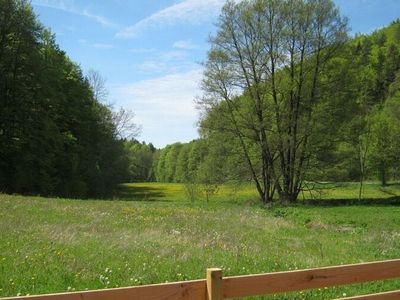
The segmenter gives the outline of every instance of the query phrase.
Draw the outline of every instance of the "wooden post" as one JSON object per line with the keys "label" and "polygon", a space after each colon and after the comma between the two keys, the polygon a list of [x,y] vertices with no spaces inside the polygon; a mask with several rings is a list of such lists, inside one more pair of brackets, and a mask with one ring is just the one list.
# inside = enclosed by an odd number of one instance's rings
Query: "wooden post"
{"label": "wooden post", "polygon": [[208,269],[207,270],[207,290],[208,300],[222,300],[223,298],[222,274],[222,270],[218,268],[210,268]]}

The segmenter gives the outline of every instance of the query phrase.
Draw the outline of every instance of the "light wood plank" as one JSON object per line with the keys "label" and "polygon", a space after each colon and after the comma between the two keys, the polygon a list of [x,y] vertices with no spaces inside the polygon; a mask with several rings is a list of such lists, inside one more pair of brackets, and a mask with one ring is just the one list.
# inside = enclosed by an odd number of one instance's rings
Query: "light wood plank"
{"label": "light wood plank", "polygon": [[[191,299],[196,300],[201,299],[220,300],[224,298],[243,297],[301,290],[380,280],[400,277],[400,259],[395,260],[358,264],[294,271],[230,277],[222,279],[222,269],[207,269],[207,280],[200,280],[143,286],[79,292],[54,294],[23,297],[1,298],[5,300],[21,300],[25,299],[36,300],[109,300],[113,299],[124,300],[131,300],[135,299],[150,300],[166,299],[171,300]],[[348,298],[343,299],[400,299],[400,291],[389,292]]]}
{"label": "light wood plank", "polygon": [[357,296],[342,298],[336,300],[339,300],[385,300],[396,300],[400,299],[400,290],[396,290],[398,291],[394,291],[378,293],[366,295]]}
{"label": "light wood plank", "polygon": [[227,277],[223,279],[223,284],[224,298],[230,298],[260,295],[303,290],[308,289],[342,285],[400,277],[400,259],[394,260],[348,265],[320,268],[285,272],[281,272],[253,275],[243,276]]}
{"label": "light wood plank", "polygon": [[207,279],[206,277],[207,283],[207,290],[208,300],[221,300],[223,299],[222,280],[222,270],[218,268],[209,268],[211,269],[207,269]]}
{"label": "light wood plank", "polygon": [[206,280],[197,280],[193,281],[150,285],[133,287],[108,289],[89,291],[66,293],[53,294],[33,296],[16,297],[8,298],[2,298],[2,300],[21,300],[25,299],[34,300],[132,300],[136,299],[145,300],[186,300],[190,299],[197,300],[203,300],[207,298]]}

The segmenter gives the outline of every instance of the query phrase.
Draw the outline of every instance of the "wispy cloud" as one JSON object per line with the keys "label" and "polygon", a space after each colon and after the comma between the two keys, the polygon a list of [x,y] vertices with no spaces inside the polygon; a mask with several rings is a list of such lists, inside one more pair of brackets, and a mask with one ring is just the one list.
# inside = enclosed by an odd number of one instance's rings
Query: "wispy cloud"
{"label": "wispy cloud", "polygon": [[138,36],[147,28],[160,26],[165,24],[170,25],[182,22],[194,24],[202,22],[208,19],[216,14],[225,2],[225,0],[184,0],[157,12],[131,26],[125,28],[117,33],[115,37],[124,38],[133,38]]}
{"label": "wispy cloud", "polygon": [[188,51],[180,50],[173,50],[162,52],[156,51],[149,57],[141,62],[138,66],[138,70],[147,73],[167,74],[184,72],[193,69],[197,66],[192,60],[188,59],[189,55]]}
{"label": "wispy cloud", "polygon": [[197,48],[198,47],[189,40],[180,40],[175,42],[174,41],[173,47],[177,49],[182,49],[189,50]]}
{"label": "wispy cloud", "polygon": [[96,22],[104,27],[113,28],[117,29],[119,26],[113,22],[102,16],[94,14],[90,12],[86,9],[78,9],[76,5],[74,0],[33,0],[32,3],[33,5],[38,6],[46,7],[59,10],[70,13],[86,17]]}
{"label": "wispy cloud", "polygon": [[81,16],[82,15],[91,19],[105,27],[114,28],[118,28],[119,26],[106,18],[102,16],[93,14],[89,12],[86,10],[85,10],[81,12]]}
{"label": "wispy cloud", "polygon": [[118,103],[135,111],[137,122],[143,125],[143,130],[142,137],[148,140],[156,140],[160,141],[158,146],[163,146],[168,143],[184,139],[184,135],[193,137],[196,133],[195,124],[198,118],[198,113],[195,107],[194,102],[195,97],[200,94],[199,84],[202,76],[202,71],[200,67],[186,72],[170,74],[156,78],[135,82],[131,84],[115,86],[111,89],[111,97],[118,99]]}

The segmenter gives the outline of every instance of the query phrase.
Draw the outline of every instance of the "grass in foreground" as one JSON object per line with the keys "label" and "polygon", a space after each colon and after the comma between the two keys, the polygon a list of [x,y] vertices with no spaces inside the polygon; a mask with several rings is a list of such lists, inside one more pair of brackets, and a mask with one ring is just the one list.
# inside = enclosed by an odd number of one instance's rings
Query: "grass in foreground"
{"label": "grass in foreground", "polygon": [[[400,258],[400,207],[388,206],[307,207],[307,206],[266,208],[246,202],[246,189],[234,202],[221,194],[207,203],[201,199],[194,202],[186,201],[181,186],[176,184],[131,184],[131,190],[141,201],[97,201],[69,200],[0,195],[0,296],[9,296],[147,284],[204,278],[206,267],[223,267],[225,276],[295,269],[396,258]],[[322,289],[303,293],[271,296],[265,299],[326,299],[350,295],[400,288],[400,281],[386,281],[345,287]],[[165,196],[150,199],[148,192],[155,190]],[[137,194],[148,188],[146,202]]]}

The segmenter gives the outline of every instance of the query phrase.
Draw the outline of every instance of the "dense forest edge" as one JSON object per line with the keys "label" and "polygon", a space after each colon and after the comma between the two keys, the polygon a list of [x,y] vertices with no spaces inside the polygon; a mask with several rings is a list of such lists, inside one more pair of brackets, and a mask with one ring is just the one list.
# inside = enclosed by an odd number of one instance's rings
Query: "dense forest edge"
{"label": "dense forest edge", "polygon": [[[185,183],[189,193],[198,183],[204,187],[208,198],[223,183],[255,181],[262,202],[277,200],[295,202],[301,191],[312,189],[315,183],[355,181],[360,183],[360,199],[365,180],[379,180],[383,186],[400,179],[400,170],[400,30],[400,20],[370,34],[359,34],[352,38],[347,38],[345,22],[330,1],[321,1],[333,20],[337,21],[337,39],[315,52],[311,42],[304,44],[305,54],[300,60],[294,51],[289,64],[282,63],[273,75],[279,84],[272,86],[271,76],[257,84],[251,83],[243,88],[244,92],[224,101],[209,101],[210,91],[216,95],[216,66],[225,66],[229,70],[233,69],[233,54],[222,51],[230,42],[229,21],[236,20],[243,23],[241,28],[249,28],[253,19],[242,18],[245,14],[263,15],[265,8],[252,8],[251,3],[235,4],[229,2],[221,12],[216,36],[211,39],[211,45],[205,65],[204,98],[198,101],[202,114],[199,124],[200,138],[191,142],[172,144],[157,150],[151,143],[139,142],[135,134],[137,128],[132,124],[133,134],[121,134],[118,121],[125,117],[125,110],[116,111],[100,99],[93,76],[88,76],[58,47],[54,35],[39,22],[28,1],[0,0],[0,174],[0,192],[76,198],[101,198],[113,196],[120,183],[151,181]],[[286,100],[287,94],[298,100],[297,123],[283,113],[279,121],[270,121],[274,116],[271,111],[285,112],[292,102]],[[324,63],[315,80],[315,90],[309,75],[302,75],[301,70],[313,67],[318,59],[317,53],[321,53]],[[256,91],[261,93],[264,100],[255,112],[252,105]],[[279,5],[269,8],[286,17],[289,12]],[[298,43],[298,33],[277,40],[284,44],[290,39]],[[305,82],[301,92],[297,92],[292,86],[297,79]],[[313,89],[312,94],[315,99],[311,113],[306,94]],[[264,115],[259,123],[250,123],[257,112]],[[309,10],[311,16],[315,13],[305,0],[303,12]],[[293,14],[290,19],[303,23],[301,16]],[[298,141],[292,139],[294,128],[298,128]],[[246,32],[232,31],[242,39]],[[276,90],[276,100],[266,90]],[[301,164],[295,153],[301,148]],[[258,78],[265,78],[260,68]],[[302,131],[306,124],[312,131]]]}
{"label": "dense forest edge", "polygon": [[65,52],[59,49],[53,33],[42,25],[34,13],[29,1],[0,0],[0,175],[0,191],[8,193],[35,194],[50,196],[92,198],[111,196],[119,183],[129,180],[127,165],[128,157],[123,138],[120,134],[120,120],[129,121],[129,115],[125,110],[113,111],[105,104],[101,103],[99,98],[102,93],[101,78],[94,73],[85,76],[80,67],[69,59]]}
{"label": "dense forest edge", "polygon": [[[323,182],[343,182],[350,181],[362,183],[366,180],[377,180],[384,186],[399,179],[400,127],[400,22],[395,20],[390,26],[378,30],[368,35],[358,35],[346,42],[331,60],[324,75],[329,79],[320,91],[321,95],[319,111],[314,120],[313,144],[309,151],[309,160],[301,190],[312,189],[314,185]],[[217,106],[208,111],[200,122],[201,139],[186,143],[176,143],[159,150],[155,158],[152,171],[159,182],[181,182],[216,183],[252,180],[252,175],[240,149],[240,141],[232,131],[217,128],[229,128],[229,122],[221,117],[221,109]],[[253,152],[252,156],[260,164],[257,153]],[[256,164],[256,169],[260,170],[261,166]]]}

